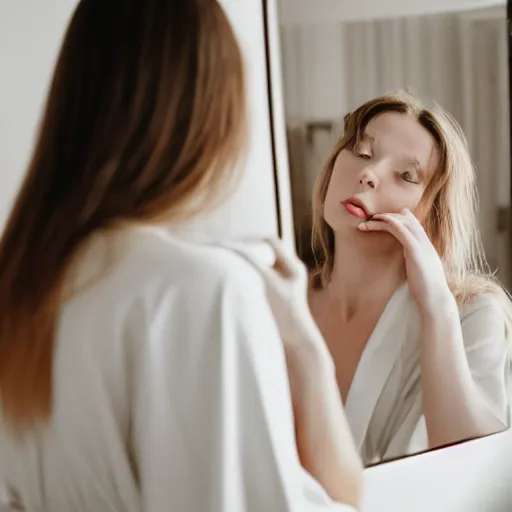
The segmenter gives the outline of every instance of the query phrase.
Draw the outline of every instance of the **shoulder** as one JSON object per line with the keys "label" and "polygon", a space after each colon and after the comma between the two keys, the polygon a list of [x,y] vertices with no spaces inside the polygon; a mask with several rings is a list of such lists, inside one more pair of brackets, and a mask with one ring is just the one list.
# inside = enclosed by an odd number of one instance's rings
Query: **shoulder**
{"label": "shoulder", "polygon": [[486,292],[476,296],[469,302],[464,304],[459,307],[461,322],[472,320],[482,321],[486,319],[493,319],[504,324],[506,320],[507,310],[510,307],[508,299],[504,296],[502,297],[496,293]]}
{"label": "shoulder", "polygon": [[[133,261],[126,265],[125,278],[139,264],[141,269],[137,279],[136,296],[132,296],[132,313],[129,320],[137,322],[137,316],[143,316],[142,324],[152,340],[150,350],[165,359],[179,350],[202,361],[204,365],[211,364],[204,359],[214,358],[224,350],[245,350],[244,354],[259,358],[263,352],[274,357],[279,346],[275,321],[267,298],[265,281],[259,270],[240,255],[236,250],[220,245],[190,242],[173,236],[156,237],[152,236],[137,240],[136,247],[131,249],[129,259]],[[180,339],[188,340],[186,346],[169,341]]]}
{"label": "shoulder", "polygon": [[177,291],[183,296],[208,298],[221,292],[228,292],[244,302],[264,293],[264,282],[258,271],[244,259],[228,248],[220,246],[190,242],[161,232],[148,230],[129,233],[124,240],[124,274],[133,275],[145,292],[162,293]]}
{"label": "shoulder", "polygon": [[495,348],[502,347],[503,352],[508,350],[510,335],[510,302],[505,294],[501,295],[496,293],[488,292],[477,295],[471,302],[460,307],[460,315],[464,341],[467,347],[488,346],[487,342],[491,343]]}
{"label": "shoulder", "polygon": [[462,284],[456,287],[454,294],[459,305],[459,310],[462,321],[478,318],[487,317],[491,317],[508,324],[512,319],[512,303],[510,297],[498,280],[493,277],[471,274],[467,276]]}

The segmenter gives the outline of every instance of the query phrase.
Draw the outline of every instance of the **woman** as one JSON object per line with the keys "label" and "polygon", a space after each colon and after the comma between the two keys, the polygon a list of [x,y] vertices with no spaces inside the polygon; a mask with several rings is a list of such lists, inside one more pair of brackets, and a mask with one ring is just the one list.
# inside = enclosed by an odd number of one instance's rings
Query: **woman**
{"label": "woman", "polygon": [[309,296],[312,312],[327,342],[336,365],[338,383],[352,431],[366,464],[463,440],[488,435],[507,428],[508,332],[511,304],[502,288],[487,274],[476,225],[476,188],[474,172],[464,138],[456,122],[439,108],[428,109],[410,95],[398,93],[371,100],[346,117],[344,133],[319,176],[314,196],[312,245],[317,264],[312,274]]}
{"label": "woman", "polygon": [[[243,61],[233,32],[217,0],[129,0],[119,3],[85,0],[79,3],[63,43],[33,159],[0,243],[0,480],[5,490],[4,503],[12,510],[41,511],[155,511],[217,512],[347,510],[360,502],[362,469],[344,418],[332,362],[312,318],[307,313],[306,280],[295,263],[278,254],[275,270],[267,267],[243,251],[195,244],[168,233],[160,224],[180,224],[220,199],[233,178],[233,165],[246,139]],[[287,292],[294,301],[283,302]],[[266,297],[272,300],[275,318]]]}

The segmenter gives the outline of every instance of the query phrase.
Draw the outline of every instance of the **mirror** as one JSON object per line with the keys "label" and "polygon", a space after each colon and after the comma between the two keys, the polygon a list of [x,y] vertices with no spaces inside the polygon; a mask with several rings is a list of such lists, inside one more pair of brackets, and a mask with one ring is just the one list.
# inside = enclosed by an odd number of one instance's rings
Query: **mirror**
{"label": "mirror", "polygon": [[[505,5],[461,11],[363,19],[346,16],[326,1],[315,3],[316,17],[312,22],[306,15],[307,9],[301,0],[282,0],[280,23],[282,70],[294,220],[297,250],[310,271],[310,307],[335,360],[340,390],[352,431],[366,466],[501,432],[509,426],[509,330],[512,306],[505,289],[511,285],[510,222],[510,160],[507,13]],[[472,177],[481,202],[471,210]],[[482,251],[472,242],[473,226],[479,229]],[[489,266],[473,266],[481,253]]]}

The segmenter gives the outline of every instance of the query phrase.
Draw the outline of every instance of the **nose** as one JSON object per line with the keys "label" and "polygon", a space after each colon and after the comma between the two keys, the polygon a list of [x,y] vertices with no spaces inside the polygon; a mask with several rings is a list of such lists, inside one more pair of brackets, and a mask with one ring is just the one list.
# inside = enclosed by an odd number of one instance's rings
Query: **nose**
{"label": "nose", "polygon": [[376,189],[377,188],[379,183],[377,175],[369,169],[367,168],[361,173],[359,181],[361,187],[366,188]]}

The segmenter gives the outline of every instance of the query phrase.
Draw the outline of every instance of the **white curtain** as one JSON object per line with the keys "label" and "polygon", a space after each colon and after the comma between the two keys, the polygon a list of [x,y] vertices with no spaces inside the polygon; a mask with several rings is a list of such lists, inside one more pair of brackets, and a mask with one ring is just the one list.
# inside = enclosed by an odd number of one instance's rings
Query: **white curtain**
{"label": "white curtain", "polygon": [[343,22],[394,18],[401,17],[423,16],[433,14],[459,12],[486,8],[501,7],[506,6],[506,0],[380,0],[278,0],[280,11],[280,16],[283,24],[310,23],[324,23]]}
{"label": "white curtain", "polygon": [[[282,26],[283,67],[287,123],[289,132],[294,134],[294,143],[291,152],[292,182],[296,213],[309,208],[307,201],[318,169],[341,130],[341,122],[344,115],[368,99],[399,88],[410,90],[428,102],[434,101],[447,110],[460,122],[467,137],[479,179],[480,205],[479,220],[488,259],[493,268],[500,267],[500,278],[508,282],[508,256],[506,235],[497,232],[497,209],[509,207],[510,197],[509,105],[506,12],[504,8],[461,13],[389,20],[321,25]],[[332,121],[332,132],[313,129],[307,141],[307,126],[319,122]],[[295,179],[295,165],[296,160],[302,161],[299,181]],[[302,144],[297,140],[302,133]]]}

